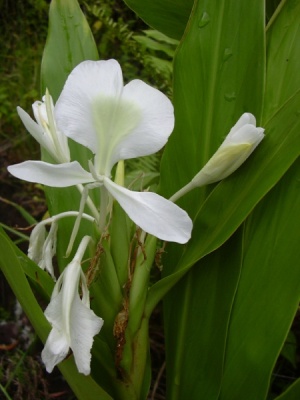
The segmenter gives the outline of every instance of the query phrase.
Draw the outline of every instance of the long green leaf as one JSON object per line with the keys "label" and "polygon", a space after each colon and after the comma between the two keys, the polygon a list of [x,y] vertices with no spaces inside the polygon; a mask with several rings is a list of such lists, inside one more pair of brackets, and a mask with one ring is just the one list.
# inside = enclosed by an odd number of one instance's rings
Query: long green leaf
{"label": "long green leaf", "polygon": [[62,89],[67,77],[74,67],[82,61],[87,59],[94,60],[98,60],[98,54],[96,45],[90,29],[77,1],[78,0],[52,0],[50,6],[48,36],[42,60],[42,93],[48,88],[55,102],[56,101]]}
{"label": "long green leaf", "polygon": [[[174,89],[175,129],[166,146],[162,161],[161,172],[161,192],[166,196],[170,196],[184,185],[190,181],[216,150],[225,136],[243,112],[251,112],[260,120],[263,96],[264,78],[264,3],[260,0],[255,0],[250,3],[227,0],[218,1],[214,0],[209,2],[198,0],[195,5],[188,29],[177,52],[174,62]],[[181,202],[190,213],[195,212],[199,207],[201,199],[198,193],[192,193],[188,200]],[[241,24],[240,20],[247,20],[247,24]]]}
{"label": "long green leaf", "polygon": [[255,206],[278,181],[298,157],[300,150],[300,118],[297,114],[300,98],[299,92],[271,119],[266,127],[267,136],[261,145],[246,163],[233,175],[219,184],[208,197],[201,208],[194,221],[193,235],[176,267],[172,266],[174,272],[157,283],[150,289],[148,303],[150,310],[169,288],[185,274],[199,259],[213,251],[223,244],[246,218]]}
{"label": "long green leaf", "polygon": [[127,5],[134,11],[150,26],[175,39],[180,39],[184,32],[186,25],[188,22],[189,16],[193,6],[193,0],[142,0],[144,1],[136,0],[124,0]]}
{"label": "long green leaf", "polygon": [[300,378],[298,378],[287,390],[278,397],[277,396],[275,400],[299,400],[300,396]]}
{"label": "long green leaf", "polygon": [[[173,334],[169,334],[166,342],[167,350],[167,383],[168,399],[206,399],[213,400],[218,398],[223,372],[224,355],[225,351],[227,334],[231,311],[240,276],[242,253],[241,248],[241,232],[237,231],[235,235],[218,251],[206,257],[199,262],[168,295],[165,310],[165,323],[167,331],[172,330]],[[182,301],[178,302],[178,295]]]}
{"label": "long green leaf", "polygon": [[300,160],[298,160],[276,186],[257,207],[246,223],[245,248],[241,276],[231,318],[226,352],[224,374],[220,400],[249,400],[266,398],[273,367],[283,345],[298,307],[300,295],[299,264],[300,253],[299,242],[300,209],[299,182]]}
{"label": "long green leaf", "polygon": [[285,102],[300,89],[300,56],[300,3],[296,0],[287,0],[282,3],[280,10],[270,24],[267,31],[267,51],[266,92],[264,110],[264,121],[268,120],[278,109]]}

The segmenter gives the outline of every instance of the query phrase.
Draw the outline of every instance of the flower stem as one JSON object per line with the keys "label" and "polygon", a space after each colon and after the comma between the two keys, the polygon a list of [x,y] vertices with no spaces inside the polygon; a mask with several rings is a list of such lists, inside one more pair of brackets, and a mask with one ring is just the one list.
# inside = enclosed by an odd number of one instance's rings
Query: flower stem
{"label": "flower stem", "polygon": [[[90,197],[91,196],[87,196],[86,203],[95,219],[97,222],[99,219],[99,212],[97,208],[94,203]],[[81,195],[83,194],[84,188],[82,184],[77,184],[76,186]]]}
{"label": "flower stem", "polygon": [[181,197],[188,193],[188,192],[192,190],[197,186],[191,181],[177,192],[170,197],[169,200],[173,202],[175,202]]}

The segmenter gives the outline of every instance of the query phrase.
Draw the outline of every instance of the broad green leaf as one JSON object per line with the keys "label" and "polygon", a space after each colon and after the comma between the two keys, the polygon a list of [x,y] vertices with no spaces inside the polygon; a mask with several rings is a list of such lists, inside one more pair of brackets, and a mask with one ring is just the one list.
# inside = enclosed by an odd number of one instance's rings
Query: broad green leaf
{"label": "broad green leaf", "polygon": [[259,147],[246,163],[230,177],[218,184],[208,197],[199,211],[194,221],[193,235],[177,265],[173,264],[171,273],[151,287],[149,294],[148,303],[149,310],[153,308],[159,299],[200,259],[222,245],[235,231],[246,218],[258,203],[278,181],[298,157],[300,150],[300,116],[296,113],[300,100],[300,91],[273,117],[265,127],[267,135]]}
{"label": "broad green leaf", "polygon": [[300,89],[300,76],[299,72],[300,68],[300,4],[298,0],[286,0],[281,3],[280,11],[271,22],[267,32],[267,60],[266,83],[266,92],[264,108],[264,121],[268,120],[276,111]]}
{"label": "broad green leaf", "polygon": [[300,173],[300,160],[298,160],[268,195],[259,204],[246,222],[245,229],[244,254],[241,275],[230,321],[221,394],[219,400],[236,400],[241,398],[245,400],[262,399],[266,398],[272,370],[288,333],[298,307],[300,295],[299,267],[300,249],[299,245],[300,205],[300,187],[299,183]]}
{"label": "broad green leaf", "polygon": [[298,378],[287,390],[278,397],[277,396],[275,400],[299,400],[300,396],[300,378]]}
{"label": "broad green leaf", "polygon": [[[0,262],[0,266],[9,284],[40,339],[45,342],[50,330],[50,326],[43,313],[32,291],[24,273],[20,262],[18,258],[13,245],[1,228],[0,231],[0,251],[1,255]],[[95,382],[90,376],[84,376],[78,372],[72,356],[59,365],[60,369],[68,383],[74,392],[78,399],[87,400],[93,400],[97,398],[105,400],[111,400],[112,398],[99,386]]]}
{"label": "broad green leaf", "polygon": [[[198,262],[195,266],[168,295],[164,314],[165,320],[165,327],[168,334],[166,343],[167,349],[167,384],[168,399],[206,399],[213,400],[218,398],[222,377],[228,326],[232,307],[239,280],[242,256],[241,245],[242,233],[238,230],[234,236],[218,251],[214,252]],[[179,296],[182,301],[177,301]]]}
{"label": "broad green leaf", "polygon": [[160,31],[171,38],[180,39],[184,32],[186,25],[188,22],[189,16],[193,6],[193,0],[142,0],[144,1],[136,0],[124,0],[127,5],[135,12],[150,26]]}
{"label": "broad green leaf", "polygon": [[[174,63],[174,90],[175,128],[167,144],[163,155],[161,169],[161,192],[166,196],[170,196],[191,180],[217,149],[228,132],[243,112],[252,112],[260,121],[264,81],[264,3],[260,0],[255,0],[250,3],[227,0],[218,1],[214,0],[209,2],[198,0],[195,5],[188,28],[175,56]],[[187,199],[183,199],[182,203],[189,213],[193,215],[200,205],[202,196],[194,191]],[[240,24],[241,20],[247,20],[247,24]]]}
{"label": "broad green leaf", "polygon": [[[161,191],[168,197],[190,181],[216,150],[225,136],[243,112],[251,112],[260,120],[263,96],[264,76],[264,5],[262,1],[247,3],[231,1],[196,1],[189,25],[175,58],[174,69],[174,87],[175,129],[166,147],[161,166]],[[235,253],[226,245],[219,251],[208,256],[196,265],[186,278],[180,282],[165,299],[165,314],[173,316],[166,325],[167,356],[169,375],[169,399],[191,398],[216,399],[220,388],[228,322],[238,280],[240,264],[239,257],[241,253],[239,231],[233,240]],[[171,282],[180,278],[202,257],[215,250],[219,245],[203,252],[203,241],[212,239],[215,227],[211,231],[206,227],[195,225],[193,231],[192,241],[187,244],[183,257],[189,257],[194,250],[201,256],[190,260],[180,261],[176,268],[180,252],[173,253],[173,257],[166,255],[164,262],[164,278],[150,289],[149,306],[154,298]],[[208,193],[203,190],[195,190],[179,202],[194,218]],[[225,215],[225,203],[223,197],[218,195],[218,207],[214,204],[205,222],[211,218],[211,214],[223,209]],[[236,226],[221,244],[230,237],[237,227]],[[231,190],[231,197],[240,195]],[[173,354],[174,349],[180,348],[178,354]],[[247,20],[247,24],[241,24],[240,20]],[[167,253],[172,253],[172,248]]]}
{"label": "broad green leaf", "polygon": [[42,61],[42,72],[41,76],[42,82],[42,93],[45,93],[45,89],[48,88],[55,102],[60,94],[67,77],[74,67],[82,61],[87,59],[94,60],[98,60],[98,54],[96,45],[90,29],[77,1],[78,0],[52,0],[50,6],[48,35]]}

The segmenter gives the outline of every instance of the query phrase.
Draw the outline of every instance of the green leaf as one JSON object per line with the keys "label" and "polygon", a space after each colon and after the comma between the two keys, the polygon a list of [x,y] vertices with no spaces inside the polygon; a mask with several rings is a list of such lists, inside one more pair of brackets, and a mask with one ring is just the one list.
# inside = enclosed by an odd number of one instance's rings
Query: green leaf
{"label": "green leaf", "polygon": [[136,0],[124,0],[127,5],[145,21],[148,25],[175,39],[180,39],[183,34],[193,6],[193,0],[142,0],[144,1]]}
{"label": "green leaf", "polygon": [[268,120],[276,111],[300,89],[300,76],[299,72],[300,66],[300,22],[299,18],[300,12],[300,3],[296,0],[286,0],[281,3],[280,12],[276,13],[276,17],[271,21],[267,31],[267,51],[266,92],[264,110],[264,120]]}
{"label": "green leaf", "polygon": [[50,330],[50,326],[34,296],[21,265],[16,253],[14,246],[8,237],[0,227],[0,266],[10,286],[35,330],[44,343]]}
{"label": "green leaf", "polygon": [[42,93],[45,93],[45,89],[48,88],[55,102],[60,94],[67,77],[75,66],[85,59],[98,60],[98,55],[97,48],[92,34],[85,18],[78,4],[77,0],[52,0],[50,5],[49,20],[49,27],[47,40],[42,61],[42,71],[41,75],[42,81]]}
{"label": "green leaf", "polygon": [[[259,122],[262,108],[264,79],[264,3],[260,0],[255,0],[250,3],[227,0],[219,1],[215,0],[210,2],[196,1],[188,28],[175,56],[174,65],[174,90],[175,128],[167,144],[162,158],[160,191],[165,197],[169,197],[190,181],[203,166],[217,149],[231,128],[244,112],[252,112]],[[179,202],[193,218],[206,195],[203,190],[196,190]],[[241,24],[240,20],[247,20],[247,24]]]}
{"label": "green leaf", "polygon": [[275,399],[276,400],[299,400],[300,396],[300,378],[296,380],[285,392]]}
{"label": "green leaf", "polygon": [[[175,57],[174,84],[174,95],[176,126],[163,155],[161,171],[161,192],[168,197],[187,183],[200,169],[217,148],[221,140],[244,111],[251,111],[258,116],[262,107],[264,51],[264,20],[263,5],[261,1],[251,2],[251,6],[235,2],[224,1],[220,2],[209,2],[210,20],[205,26],[198,27],[205,7],[199,2],[191,19],[190,28]],[[177,270],[192,266],[196,261],[222,244],[243,221],[265,192],[254,200],[256,191],[245,185],[248,173],[253,175],[253,185],[256,186],[257,175],[264,171],[257,170],[257,158],[251,165],[236,172],[233,176],[223,182],[211,193],[210,200],[203,205],[195,221],[192,240],[187,244],[183,262],[178,266]],[[193,218],[207,195],[205,190],[196,190],[188,194],[180,203]],[[177,247],[178,251],[174,251],[174,246],[165,259],[165,275],[172,274],[184,247]],[[238,215],[239,222],[233,227],[229,216],[230,212],[239,213],[237,206],[240,201],[244,203],[245,197],[249,207],[244,215]],[[237,95],[236,100],[230,101],[223,96],[230,87]],[[261,157],[264,162],[274,155],[270,146]],[[168,281],[162,281],[152,287],[153,294]],[[221,241],[213,243],[213,238],[220,233],[225,234]],[[227,220],[230,231],[226,232],[222,226]],[[247,26],[239,23],[242,18],[248,21]],[[209,246],[204,250],[206,240],[210,242]],[[226,52],[226,48],[232,50],[232,55]],[[233,180],[240,173],[240,179]],[[257,55],[253,61],[253,51]],[[173,278],[166,277],[170,283]],[[259,147],[256,152],[262,151]],[[178,280],[182,273],[177,276]],[[270,189],[273,183],[266,190]],[[248,45],[244,46],[245,41]]]}
{"label": "green leaf", "polygon": [[[212,400],[217,399],[221,384],[228,326],[233,303],[239,280],[242,259],[241,242],[242,235],[239,230],[220,250],[202,259],[195,266],[168,295],[164,303],[165,328],[168,335],[166,343],[167,349],[167,378],[168,399],[207,399]],[[179,295],[181,301],[177,300]]]}
{"label": "green leaf", "polygon": [[300,209],[300,197],[299,172],[300,160],[298,160],[275,187],[256,208],[254,212],[246,222],[246,229],[242,270],[229,328],[223,379],[220,400],[227,400],[238,399],[249,400],[266,398],[273,367],[287,336],[298,307],[300,291],[299,270],[298,261],[300,256],[299,239]]}

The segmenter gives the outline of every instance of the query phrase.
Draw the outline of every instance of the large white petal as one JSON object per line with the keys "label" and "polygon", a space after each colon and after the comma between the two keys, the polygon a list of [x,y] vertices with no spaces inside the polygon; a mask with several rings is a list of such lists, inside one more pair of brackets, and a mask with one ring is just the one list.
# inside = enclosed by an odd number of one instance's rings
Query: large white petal
{"label": "large white petal", "polygon": [[[173,106],[169,99],[163,93],[140,80],[133,80],[125,86],[122,95],[122,101],[124,105],[129,104],[134,104],[139,110],[140,114],[140,118],[130,131],[126,132],[119,138],[113,153],[112,160],[112,164],[122,159],[128,159],[153,154],[162,148],[166,143],[174,127],[174,113]],[[120,120],[120,131],[122,126]],[[125,120],[126,113],[123,118]]]}
{"label": "large white petal", "polygon": [[118,100],[123,88],[123,81],[121,68],[117,61],[113,60],[106,61],[85,61],[79,64],[71,73],[68,78],[60,96],[55,106],[55,116],[57,123],[58,129],[77,142],[87,147],[95,154],[100,146],[98,134],[94,121],[95,103],[100,97],[99,106],[99,113],[104,116],[108,111],[107,120],[111,119],[113,109],[110,103],[106,109],[102,101],[103,98],[109,100],[114,99]]}
{"label": "large white petal", "polygon": [[26,161],[22,163],[9,166],[8,171],[14,176],[20,179],[26,180],[26,181],[38,183],[53,187],[66,187],[75,185],[81,183],[87,183],[95,181],[91,174],[82,168],[80,164],[76,161],[70,163],[58,164],[52,164],[41,161]]}
{"label": "large white petal", "polygon": [[86,375],[90,373],[91,350],[93,343],[93,337],[98,334],[103,324],[103,320],[99,317],[89,308],[83,304],[77,293],[74,299],[71,307],[70,324],[71,346],[77,367],[80,372]]}
{"label": "large white petal", "polygon": [[163,240],[181,243],[185,243],[191,238],[192,221],[186,212],[170,201],[152,192],[134,192],[117,185],[108,178],[104,178],[104,184],[107,189],[118,202],[132,220],[145,231]]}

